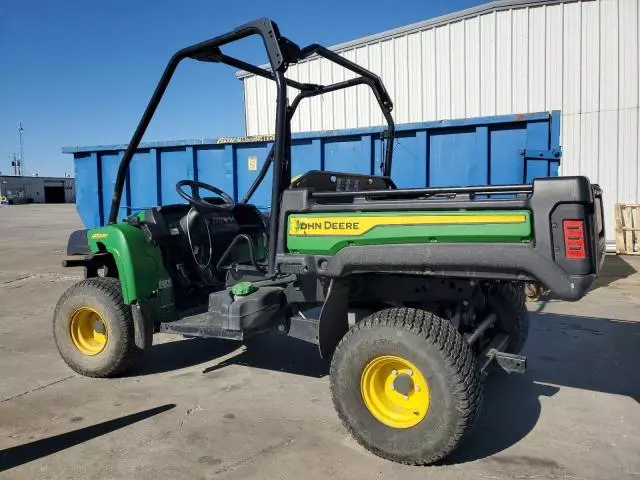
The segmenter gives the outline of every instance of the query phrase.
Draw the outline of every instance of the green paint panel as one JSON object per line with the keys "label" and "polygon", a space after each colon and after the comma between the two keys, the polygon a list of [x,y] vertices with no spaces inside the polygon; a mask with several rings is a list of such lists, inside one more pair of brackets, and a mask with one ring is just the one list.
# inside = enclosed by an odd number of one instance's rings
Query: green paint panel
{"label": "green paint panel", "polygon": [[523,215],[526,221],[517,223],[488,223],[401,225],[379,225],[360,235],[295,235],[287,234],[287,250],[291,253],[320,254],[331,255],[348,246],[423,243],[515,243],[530,242],[532,238],[531,213],[526,210],[492,210],[490,211],[467,211],[411,212],[375,212],[311,214],[295,214],[295,219],[300,220],[307,216],[311,218],[326,217],[344,217],[350,221],[367,216],[395,216],[452,215],[476,216],[493,215]]}
{"label": "green paint panel", "polygon": [[129,304],[137,300],[145,300],[158,292],[160,280],[168,280],[169,276],[164,268],[159,248],[147,243],[143,233],[140,229],[125,223],[119,223],[89,230],[87,236],[90,249],[95,253],[107,251],[113,255],[118,271],[125,303]]}

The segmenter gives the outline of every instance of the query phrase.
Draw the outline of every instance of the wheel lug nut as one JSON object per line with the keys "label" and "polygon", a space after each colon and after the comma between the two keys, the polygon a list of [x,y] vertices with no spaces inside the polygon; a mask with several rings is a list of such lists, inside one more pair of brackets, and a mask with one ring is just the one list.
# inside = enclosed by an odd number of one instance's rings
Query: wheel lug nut
{"label": "wheel lug nut", "polygon": [[420,389],[419,385],[415,385],[415,386],[414,388],[416,392],[420,391]]}
{"label": "wheel lug nut", "polygon": [[407,370],[407,375],[412,376],[413,373],[412,370],[408,369],[410,370]]}
{"label": "wheel lug nut", "polygon": [[410,398],[406,395],[402,396],[404,397],[404,400],[408,400]]}
{"label": "wheel lug nut", "polygon": [[391,383],[390,388],[391,390],[395,390],[395,386],[392,384]]}
{"label": "wheel lug nut", "polygon": [[396,371],[395,369],[391,371],[392,375],[396,376],[398,374],[397,369]]}

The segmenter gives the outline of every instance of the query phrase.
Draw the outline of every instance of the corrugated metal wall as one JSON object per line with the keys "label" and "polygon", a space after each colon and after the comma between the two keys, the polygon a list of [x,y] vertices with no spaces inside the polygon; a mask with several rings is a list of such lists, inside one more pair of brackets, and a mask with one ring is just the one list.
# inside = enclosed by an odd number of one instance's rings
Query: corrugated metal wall
{"label": "corrugated metal wall", "polygon": [[[561,142],[564,149],[561,173],[565,175],[582,174],[603,186],[609,240],[614,240],[614,202],[638,202],[640,198],[640,179],[638,165],[640,128],[639,109],[639,23],[640,0],[587,0],[560,2],[498,2],[450,16],[349,44],[337,49],[341,54],[367,67],[381,76],[395,104],[394,117],[398,123],[553,110],[562,110]],[[363,127],[383,124],[382,117],[368,88],[361,86],[302,101],[292,125],[294,132]],[[246,135],[273,134],[275,119],[275,91],[271,81],[253,76],[244,77]],[[316,58],[290,68],[288,77],[301,81],[331,83],[350,78],[349,73],[323,59]]]}

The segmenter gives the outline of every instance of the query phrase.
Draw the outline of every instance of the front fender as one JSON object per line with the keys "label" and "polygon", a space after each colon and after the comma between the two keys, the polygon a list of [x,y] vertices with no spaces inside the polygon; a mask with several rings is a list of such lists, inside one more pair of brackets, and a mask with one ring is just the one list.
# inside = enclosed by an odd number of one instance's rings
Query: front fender
{"label": "front fender", "polygon": [[119,223],[93,229],[87,231],[87,239],[90,249],[94,254],[101,253],[110,253],[113,257],[117,267],[125,304],[130,304],[135,301],[147,299],[159,290],[161,282],[170,278],[163,265],[161,253],[159,248],[147,242],[143,233],[140,229],[125,223]]}

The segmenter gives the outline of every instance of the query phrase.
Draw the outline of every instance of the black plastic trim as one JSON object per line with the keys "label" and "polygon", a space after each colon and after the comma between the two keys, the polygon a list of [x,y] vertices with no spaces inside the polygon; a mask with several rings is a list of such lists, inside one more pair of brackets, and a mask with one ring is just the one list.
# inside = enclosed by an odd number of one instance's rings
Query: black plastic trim
{"label": "black plastic trim", "polygon": [[351,191],[324,191],[314,192],[310,195],[315,198],[326,197],[324,198],[350,197],[363,196],[372,197],[377,196],[381,197],[420,196],[426,196],[454,194],[493,194],[497,193],[504,194],[531,193],[534,188],[530,185],[487,185],[489,186],[469,187],[445,187],[431,188],[409,189],[396,189],[392,191],[386,190],[373,190],[357,192]]}
{"label": "black plastic trim", "polygon": [[402,273],[435,276],[449,276],[465,278],[498,278],[525,281],[536,280],[543,284],[553,292],[554,296],[564,300],[574,301],[579,299],[584,295],[595,279],[595,275],[571,275],[565,272],[556,264],[536,251],[531,245],[477,244],[406,244],[402,245],[356,246],[344,248],[327,260],[327,269],[323,272],[317,272],[332,278],[337,278],[353,274],[374,272],[385,273]]}
{"label": "black plastic trim", "polygon": [[[360,195],[366,191],[381,191],[388,192],[397,188],[393,180],[389,177],[330,171],[310,170],[295,180],[292,184],[290,188],[309,188],[311,192],[326,192],[330,195],[337,192],[351,192],[355,195]],[[316,194],[311,193],[312,197]]]}
{"label": "black plastic trim", "polygon": [[72,232],[69,238],[67,248],[67,255],[71,256],[74,255],[90,255],[91,251],[88,244],[87,229],[83,229],[81,230],[77,230]]}

